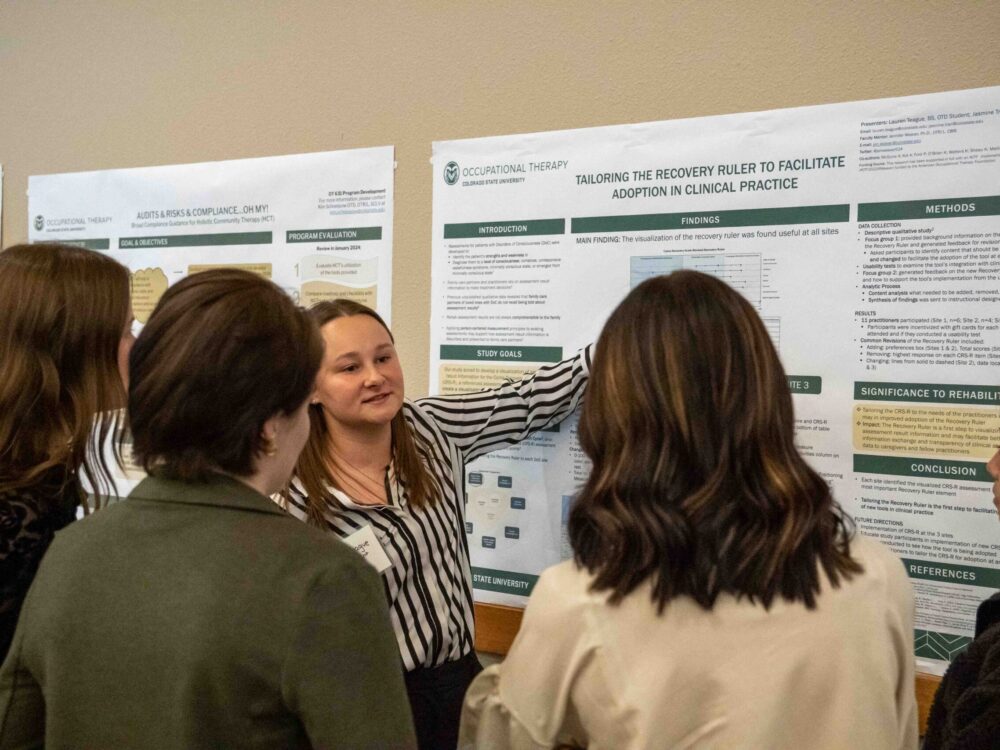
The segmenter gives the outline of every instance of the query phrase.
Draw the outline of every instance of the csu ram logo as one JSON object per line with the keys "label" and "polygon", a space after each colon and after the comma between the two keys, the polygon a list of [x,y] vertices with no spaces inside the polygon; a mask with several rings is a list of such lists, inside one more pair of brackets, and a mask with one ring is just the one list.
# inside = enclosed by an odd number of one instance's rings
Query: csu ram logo
{"label": "csu ram logo", "polygon": [[37,215],[34,219],[34,227],[36,231],[42,231],[45,225],[45,221],[43,215]]}
{"label": "csu ram logo", "polygon": [[460,173],[459,166],[456,161],[450,161],[445,166],[443,174],[445,183],[448,185],[453,185],[458,182]]}

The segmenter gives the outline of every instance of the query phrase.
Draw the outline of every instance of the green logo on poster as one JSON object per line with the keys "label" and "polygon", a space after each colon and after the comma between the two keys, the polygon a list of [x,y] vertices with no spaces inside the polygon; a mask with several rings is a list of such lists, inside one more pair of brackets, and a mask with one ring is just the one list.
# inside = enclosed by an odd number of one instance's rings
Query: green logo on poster
{"label": "green logo on poster", "polygon": [[453,185],[457,183],[459,178],[459,165],[454,161],[449,161],[444,168],[444,180],[446,184]]}
{"label": "green logo on poster", "polygon": [[44,227],[44,219],[43,215],[37,215],[34,220],[34,227],[36,231],[42,231]]}

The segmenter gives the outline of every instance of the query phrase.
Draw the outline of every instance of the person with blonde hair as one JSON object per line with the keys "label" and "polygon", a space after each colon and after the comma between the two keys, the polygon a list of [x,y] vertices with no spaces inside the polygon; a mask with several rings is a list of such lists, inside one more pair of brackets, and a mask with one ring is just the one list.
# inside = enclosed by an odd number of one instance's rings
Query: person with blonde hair
{"label": "person with blonde hair", "polygon": [[478,457],[521,441],[534,432],[558,423],[573,411],[586,386],[589,363],[588,349],[563,362],[544,366],[520,380],[475,393],[405,400],[402,367],[389,329],[375,311],[350,299],[321,302],[311,309],[327,344],[310,409],[310,437],[297,465],[295,479],[284,500],[288,511],[369,551],[369,561],[379,569],[404,672],[420,750],[454,748],[465,689],[481,668],[474,649],[474,613],[465,512],[465,465]]}
{"label": "person with blonde hair", "polygon": [[99,493],[108,493],[114,483],[105,455],[96,449],[113,430],[118,413],[125,403],[126,360],[133,339],[128,269],[111,258],[90,250],[62,244],[15,245],[0,254],[0,662],[8,651],[22,603],[42,557],[57,531],[75,519],[79,507],[87,502],[81,480]]}
{"label": "person with blonde hair", "polygon": [[783,368],[761,319],[745,299],[718,279],[692,270],[643,281],[612,313],[599,339],[579,427],[580,444],[594,465],[571,510],[568,531],[575,558],[544,571],[532,593],[521,628],[505,661],[479,674],[466,696],[459,747],[540,749],[562,744],[594,748],[719,748],[915,750],[917,743],[911,588],[900,560],[878,542],[856,534],[824,481],[795,450],[792,400]]}

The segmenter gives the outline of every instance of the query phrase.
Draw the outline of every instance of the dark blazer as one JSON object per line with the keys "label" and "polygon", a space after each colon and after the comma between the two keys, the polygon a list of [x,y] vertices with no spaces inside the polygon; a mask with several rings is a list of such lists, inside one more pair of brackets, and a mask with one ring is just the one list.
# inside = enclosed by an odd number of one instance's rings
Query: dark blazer
{"label": "dark blazer", "polygon": [[977,613],[976,637],[969,647],[952,662],[937,691],[930,713],[923,747],[927,750],[997,750],[1000,746],[1000,592],[981,604]]}
{"label": "dark blazer", "polygon": [[397,648],[389,623],[383,589],[375,571],[344,543],[289,516],[273,502],[238,481],[221,476],[201,485],[147,478],[126,499],[60,531],[44,559],[24,605],[11,651],[0,673],[0,748],[93,748],[194,749],[243,748],[412,748],[415,743]]}

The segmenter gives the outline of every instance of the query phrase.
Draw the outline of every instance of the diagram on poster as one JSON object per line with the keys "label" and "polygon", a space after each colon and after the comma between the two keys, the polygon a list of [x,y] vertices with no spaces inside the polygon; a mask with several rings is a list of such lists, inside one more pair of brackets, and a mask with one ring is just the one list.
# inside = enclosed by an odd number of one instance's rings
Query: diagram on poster
{"label": "diagram on poster", "polygon": [[[1000,586],[1000,533],[984,463],[995,450],[1000,422],[1000,307],[1000,87],[929,95],[714,117],[434,143],[431,392],[478,390],[568,356],[595,339],[607,315],[632,287],[651,276],[689,267],[715,275],[741,292],[759,312],[782,357],[796,405],[798,449],[827,480],[862,532],[883,541],[903,559],[917,595],[917,666],[938,674],[972,636],[976,604]],[[571,555],[564,527],[573,497],[588,471],[572,418],[555,430],[481,459],[467,469],[467,530],[476,596],[481,601],[523,605],[541,570]]]}
{"label": "diagram on poster", "polygon": [[[285,289],[301,305],[308,306],[322,300],[348,296],[377,309],[388,322],[391,312],[392,227],[394,157],[392,147],[374,148],[204,163],[29,177],[29,237],[32,242],[61,241],[106,253],[130,268],[132,308],[139,329],[169,286],[188,275],[211,268],[240,268],[262,275]],[[144,475],[130,462],[125,445],[126,470],[116,470],[116,493],[124,497]]]}

